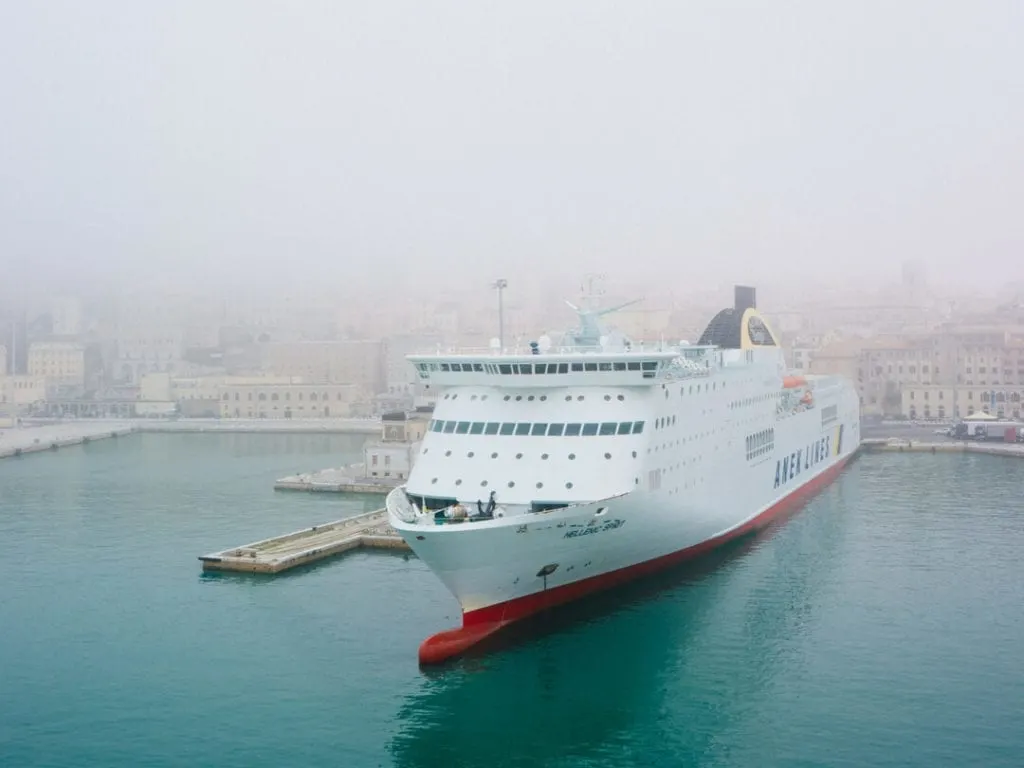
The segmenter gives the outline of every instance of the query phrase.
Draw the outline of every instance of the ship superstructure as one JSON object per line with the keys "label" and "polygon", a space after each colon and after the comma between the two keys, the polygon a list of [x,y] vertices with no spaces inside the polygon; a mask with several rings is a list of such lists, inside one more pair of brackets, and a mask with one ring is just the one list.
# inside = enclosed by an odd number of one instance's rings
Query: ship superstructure
{"label": "ship superstructure", "polygon": [[581,324],[556,344],[542,339],[521,351],[494,350],[409,356],[420,377],[438,391],[437,405],[408,483],[388,494],[387,505],[391,524],[454,594],[463,608],[463,627],[428,638],[419,651],[424,663],[449,657],[511,621],[690,557],[764,524],[833,477],[859,443],[859,403],[852,384],[841,377],[790,375],[775,336],[756,308],[753,289],[737,288],[735,305],[715,316],[697,344],[643,345],[602,330],[596,321],[605,311],[578,309]]}

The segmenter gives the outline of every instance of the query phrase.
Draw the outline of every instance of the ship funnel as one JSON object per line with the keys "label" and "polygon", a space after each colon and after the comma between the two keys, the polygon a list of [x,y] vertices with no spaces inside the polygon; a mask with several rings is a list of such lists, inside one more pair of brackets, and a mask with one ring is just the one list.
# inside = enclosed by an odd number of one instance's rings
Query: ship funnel
{"label": "ship funnel", "polygon": [[738,285],[734,287],[734,309],[736,313],[741,315],[745,310],[756,308],[756,288],[749,286],[742,286]]}

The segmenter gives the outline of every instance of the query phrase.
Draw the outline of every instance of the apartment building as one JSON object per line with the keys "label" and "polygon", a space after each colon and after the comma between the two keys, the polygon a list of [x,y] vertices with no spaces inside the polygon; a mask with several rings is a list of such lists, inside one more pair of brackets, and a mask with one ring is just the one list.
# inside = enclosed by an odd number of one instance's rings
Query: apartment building
{"label": "apartment building", "polygon": [[35,341],[30,344],[28,356],[28,376],[44,378],[55,387],[85,388],[87,373],[86,348],[82,343],[75,341]]}

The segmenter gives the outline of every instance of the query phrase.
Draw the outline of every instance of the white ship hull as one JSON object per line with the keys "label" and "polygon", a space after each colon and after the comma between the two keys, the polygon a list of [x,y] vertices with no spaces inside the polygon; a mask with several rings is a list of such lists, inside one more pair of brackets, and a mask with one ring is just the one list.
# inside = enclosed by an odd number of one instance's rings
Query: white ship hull
{"label": "white ship hull", "polygon": [[[695,503],[642,489],[614,498],[568,507],[524,518],[508,517],[458,526],[409,524],[392,514],[391,522],[418,556],[434,571],[463,607],[464,623],[509,622],[700,554],[771,522],[829,482],[849,459],[853,449],[843,445],[843,450],[804,468],[802,455],[800,473],[779,489],[774,488],[776,460],[769,457],[746,478],[736,478],[731,493],[723,493],[717,502]],[[543,576],[544,569],[553,565],[558,568]],[[774,492],[757,494],[767,486]]]}

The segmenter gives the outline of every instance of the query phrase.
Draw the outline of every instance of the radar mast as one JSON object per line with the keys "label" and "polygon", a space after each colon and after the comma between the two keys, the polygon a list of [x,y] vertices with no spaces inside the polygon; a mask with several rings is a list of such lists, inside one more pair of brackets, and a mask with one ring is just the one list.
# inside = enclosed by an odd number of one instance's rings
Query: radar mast
{"label": "radar mast", "polygon": [[581,297],[579,307],[566,299],[566,304],[577,313],[579,324],[578,328],[571,332],[572,345],[576,347],[600,348],[602,339],[605,334],[600,318],[637,303],[642,299],[635,299],[610,307],[600,308],[600,299],[605,295],[603,274],[588,274],[581,286]]}

